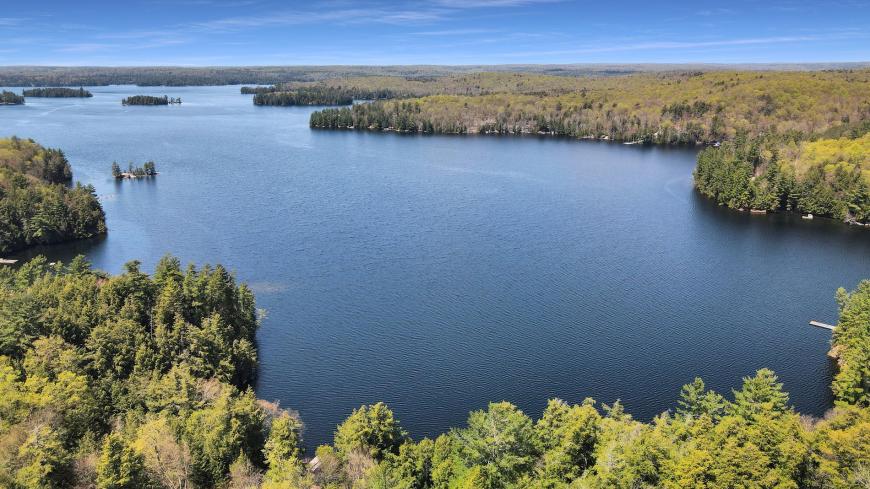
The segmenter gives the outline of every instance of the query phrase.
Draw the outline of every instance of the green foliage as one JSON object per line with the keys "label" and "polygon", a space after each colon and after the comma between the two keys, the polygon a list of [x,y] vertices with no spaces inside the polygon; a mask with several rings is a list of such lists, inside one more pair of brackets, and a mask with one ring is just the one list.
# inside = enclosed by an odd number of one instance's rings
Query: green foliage
{"label": "green foliage", "polygon": [[321,128],[353,128],[359,130],[391,130],[403,132],[424,132],[502,134],[546,134],[574,137],[676,144],[711,142],[733,139],[743,130],[754,136],[771,133],[808,136],[870,117],[868,80],[870,70],[830,72],[750,72],[712,71],[705,73],[640,74],[617,77],[576,78],[513,73],[479,73],[420,80],[408,80],[397,77],[368,77],[322,81],[316,86],[391,90],[403,99],[405,93],[417,98],[360,104],[352,110],[328,109],[312,114],[310,126]]}
{"label": "green foliage", "polygon": [[833,339],[841,367],[834,384],[838,407],[822,421],[803,419],[788,405],[788,397],[774,373],[764,368],[746,379],[730,400],[708,390],[700,378],[682,387],[675,415],[665,412],[647,424],[631,419],[618,401],[599,410],[590,398],[577,405],[551,399],[537,423],[507,401],[470,413],[467,426],[430,440],[411,441],[401,429],[391,410],[381,403],[359,407],[336,430],[334,446],[319,446],[311,463],[302,458],[302,423],[295,414],[256,399],[251,388],[256,368],[254,296],[222,267],[183,268],[177,258],[164,257],[149,277],[136,261],[126,264],[124,273],[113,277],[92,270],[83,259],[51,265],[39,257],[15,269],[0,267],[0,486],[12,489],[81,487],[115,488],[380,489],[754,488],[763,489],[852,489],[866,486],[870,478],[870,409],[867,398],[866,352],[870,337],[870,281],[862,282],[854,292],[838,291],[841,318]]}
{"label": "green foliage", "polygon": [[274,86],[244,86],[240,88],[240,94],[255,94],[268,93],[275,92],[280,90],[279,88],[273,85]]}
{"label": "green foliage", "polygon": [[832,351],[838,359],[839,370],[832,384],[833,391],[840,404],[854,404],[870,408],[870,280],[863,280],[853,292],[849,293],[842,289],[837,292],[840,309],[840,320],[834,333]]}
{"label": "green foliage", "polygon": [[272,420],[268,436],[263,449],[266,464],[269,468],[265,475],[266,480],[275,484],[295,480],[301,472],[302,466],[301,460],[303,451],[302,442],[302,424],[298,417],[287,412],[282,412]]}
{"label": "green foliage", "polygon": [[151,177],[157,175],[156,167],[154,161],[147,161],[142,166],[134,167],[133,162],[129,163],[126,171],[122,172],[120,167],[117,162],[113,162],[111,168],[112,175],[115,179],[132,178]]}
{"label": "green foliage", "polygon": [[391,410],[383,403],[377,403],[372,405],[363,406],[353,411],[349,418],[339,425],[335,433],[334,445],[340,455],[346,459],[353,452],[361,452],[379,461],[384,459],[388,454],[397,452],[406,435],[395,418]]}
{"label": "green foliage", "polygon": [[63,151],[43,148],[31,140],[23,140],[13,137],[8,139],[0,139],[0,254],[39,244],[48,244],[92,237],[106,232],[105,217],[92,186],[66,186],[73,176]]}
{"label": "green foliage", "polygon": [[707,390],[702,379],[696,377],[693,382],[682,387],[676,411],[678,415],[696,418],[703,416],[707,416],[713,419],[718,419],[721,415],[726,404],[725,398],[711,390]]}
{"label": "green foliage", "polygon": [[97,489],[141,489],[148,486],[143,457],[128,446],[121,436],[113,433],[107,436],[103,445],[102,452],[97,467]]}
{"label": "green foliage", "polygon": [[20,105],[25,103],[25,99],[24,96],[18,95],[13,92],[4,90],[0,94],[0,105]]}
{"label": "green foliage", "polygon": [[769,369],[761,369],[752,377],[744,378],[741,391],[734,391],[734,402],[727,406],[727,411],[731,414],[753,421],[762,416],[768,417],[790,412],[792,408],[788,407],[788,394],[782,390],[782,384],[777,382],[777,376]]}
{"label": "green foliage", "polygon": [[61,98],[88,98],[93,96],[92,93],[82,87],[77,89],[58,87],[48,87],[44,88],[39,88],[27,89],[23,91],[23,97],[38,97]]}
{"label": "green foliage", "polygon": [[550,400],[541,419],[535,426],[542,451],[541,478],[545,480],[567,482],[577,478],[588,468],[594,465],[594,450],[601,434],[601,418],[592,401],[588,400],[581,405],[570,405],[560,400]]}
{"label": "green foliage", "polygon": [[180,98],[171,98],[165,95],[162,97],[142,95],[135,95],[124,98],[121,103],[125,106],[132,105],[139,105],[152,106],[161,105],[180,104],[182,103]]}
{"label": "green foliage", "polygon": [[[166,257],[159,263],[154,278],[140,271],[138,262],[127,263],[125,274],[112,277],[91,270],[83,259],[49,266],[41,256],[16,269],[0,268],[0,352],[0,413],[0,480],[10,487],[67,487],[84,480],[96,479],[98,487],[144,487],[145,480],[164,487],[211,487],[224,481],[240,452],[258,471],[265,465],[266,413],[250,390],[256,371],[256,354],[253,345],[257,325],[253,295],[220,266],[182,269],[177,259]],[[299,447],[298,431],[280,411],[275,421],[286,429],[276,431],[271,439]],[[98,456],[86,448],[102,437],[103,448]],[[87,468],[89,457],[100,458],[90,473]]]}
{"label": "green foliage", "polygon": [[485,487],[496,488],[505,487],[519,478],[521,474],[532,468],[538,454],[537,436],[531,419],[509,402],[491,403],[486,411],[474,411],[469,416],[466,428],[454,432],[458,445],[459,454],[467,465],[480,468],[480,476],[473,477],[474,485],[479,485],[478,479],[485,481]]}
{"label": "green foliage", "polygon": [[348,105],[352,104],[356,93],[339,88],[325,87],[300,87],[290,91],[258,91],[253,98],[254,105],[288,106],[303,105]]}
{"label": "green foliage", "polygon": [[49,183],[66,183],[72,181],[72,171],[68,161],[62,151],[58,149],[44,148],[31,139],[24,140],[14,136],[6,139],[0,139],[0,167],[6,168],[16,172],[31,176]]}
{"label": "green foliage", "polygon": [[700,153],[694,175],[696,187],[704,195],[733,209],[756,209],[770,211],[794,211],[858,222],[870,221],[870,145],[870,133],[854,140],[848,139],[806,141],[799,144],[771,137],[750,140],[740,137],[717,148],[708,148]]}

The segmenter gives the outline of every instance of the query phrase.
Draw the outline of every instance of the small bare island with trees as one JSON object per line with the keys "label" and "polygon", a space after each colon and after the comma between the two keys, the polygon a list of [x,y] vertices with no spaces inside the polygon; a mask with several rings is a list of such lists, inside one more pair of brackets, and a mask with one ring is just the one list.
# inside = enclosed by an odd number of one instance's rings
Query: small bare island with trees
{"label": "small bare island with trees", "polygon": [[143,105],[147,106],[168,105],[181,104],[182,102],[180,97],[169,97],[165,95],[162,97],[143,95],[133,95],[122,100],[122,105],[126,106],[131,105]]}
{"label": "small bare island with trees", "polygon": [[157,175],[156,167],[154,161],[148,161],[139,167],[134,167],[133,162],[129,163],[126,171],[122,171],[121,167],[117,162],[113,162],[111,169],[113,177],[118,180],[127,179],[132,179],[153,177]]}
{"label": "small bare island with trees", "polygon": [[25,101],[24,97],[13,92],[4,90],[5,91],[0,92],[0,105],[22,105]]}

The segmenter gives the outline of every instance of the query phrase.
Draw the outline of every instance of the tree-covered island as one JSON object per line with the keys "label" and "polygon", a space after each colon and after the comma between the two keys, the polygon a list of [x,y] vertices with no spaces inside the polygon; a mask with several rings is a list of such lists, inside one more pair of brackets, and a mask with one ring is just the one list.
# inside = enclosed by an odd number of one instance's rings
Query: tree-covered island
{"label": "tree-covered island", "polygon": [[121,103],[125,106],[132,105],[138,105],[151,106],[164,105],[181,104],[182,102],[180,97],[173,98],[164,95],[163,97],[140,95],[135,95],[123,99]]}
{"label": "tree-covered island", "polygon": [[0,105],[21,105],[25,103],[25,97],[10,91],[4,90],[0,94]]}
{"label": "tree-covered island", "polygon": [[39,88],[27,89],[22,92],[25,97],[38,97],[61,98],[86,98],[94,96],[91,92],[81,87],[77,89],[62,87],[47,87],[43,88]]}
{"label": "tree-covered island", "polygon": [[158,175],[154,161],[147,161],[141,166],[134,167],[133,162],[129,163],[126,171],[123,171],[117,162],[113,162],[111,166],[111,172],[113,177],[118,180],[125,179],[131,179],[148,177],[152,177]]}

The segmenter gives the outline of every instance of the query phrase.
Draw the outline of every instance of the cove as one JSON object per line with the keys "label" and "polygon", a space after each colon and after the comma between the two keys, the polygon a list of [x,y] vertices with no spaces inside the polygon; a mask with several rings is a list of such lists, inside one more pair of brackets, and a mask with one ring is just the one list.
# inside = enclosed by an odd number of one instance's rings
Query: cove
{"label": "cove", "polygon": [[[257,395],[301,412],[309,447],[329,440],[336,425],[360,404],[385,400],[415,438],[463,425],[468,412],[505,399],[536,416],[551,396],[577,402],[588,396],[609,404],[619,398],[633,415],[646,420],[673,405],[682,385],[701,375],[712,389],[725,393],[762,366],[776,370],[800,413],[820,415],[831,405],[827,332],[808,326],[808,320],[836,321],[835,289],[870,277],[870,237],[868,231],[821,219],[806,221],[790,215],[749,216],[717,207],[695,194],[691,179],[695,149],[638,146],[532,137],[416,136],[309,130],[308,117],[313,108],[257,107],[235,87],[144,88],[117,86],[91,88],[91,99],[28,99],[25,106],[0,107],[0,134],[30,138],[65,151],[80,182],[94,184],[106,211],[109,235],[102,240],[32,250],[60,260],[84,252],[95,266],[117,274],[127,260],[140,259],[147,271],[168,251],[188,262],[225,264],[251,285],[267,315],[259,332],[260,370]],[[162,174],[153,180],[115,182],[110,173],[111,162],[155,160]],[[182,106],[122,107],[119,100],[137,94],[183,98]]]}

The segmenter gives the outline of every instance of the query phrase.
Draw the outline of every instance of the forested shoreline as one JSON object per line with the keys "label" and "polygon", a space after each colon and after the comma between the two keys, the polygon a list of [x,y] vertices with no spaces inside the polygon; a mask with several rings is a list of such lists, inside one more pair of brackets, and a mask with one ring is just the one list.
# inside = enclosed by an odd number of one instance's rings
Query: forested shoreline
{"label": "forested shoreline", "polygon": [[0,140],[0,254],[21,250],[34,245],[49,244],[94,237],[106,233],[105,215],[92,186],[77,185],[70,187],[72,171],[62,151],[44,148],[33,141],[14,137]]}
{"label": "forested shoreline", "polygon": [[854,292],[837,291],[841,317],[832,341],[840,369],[833,383],[837,406],[821,420],[801,416],[789,406],[787,394],[772,371],[761,369],[727,397],[707,389],[700,378],[682,388],[674,408],[648,423],[635,421],[618,402],[602,406],[589,398],[576,405],[553,398],[536,421],[508,402],[496,402],[469,415],[467,424],[431,439],[412,440],[391,410],[382,403],[362,406],[337,426],[333,443],[306,453],[300,416],[254,395],[257,361],[255,337],[258,323],[253,294],[221,266],[184,267],[170,255],[158,263],[152,276],[142,273],[139,262],[129,262],[120,276],[94,271],[81,256],[68,264],[49,264],[41,256],[17,268],[0,267],[0,454],[0,485],[11,488],[283,488],[474,489],[692,487],[857,488],[870,478],[870,336],[870,281],[863,281]]}
{"label": "forested shoreline", "polygon": [[733,209],[760,211],[791,211],[810,216],[823,216],[858,224],[870,223],[870,131],[861,136],[809,141],[784,141],[772,137],[752,139],[740,137],[717,148],[708,148],[700,153],[694,175],[696,186],[702,194],[720,204]]}
{"label": "forested shoreline", "polygon": [[[650,144],[682,144],[714,146],[700,153],[694,179],[701,193],[730,208],[761,211],[793,211],[864,224],[870,219],[870,160],[870,145],[863,135],[870,131],[870,70],[784,73],[721,72],[670,74],[647,74],[586,80],[530,75],[485,73],[442,78],[427,83],[391,78],[341,80],[343,89],[401,89],[423,95],[316,111],[310,117],[311,128],[434,134],[532,134]],[[325,86],[339,84],[339,80],[319,82]]]}
{"label": "forested shoreline", "polygon": [[[483,73],[413,84],[404,80],[382,79],[375,82],[385,88],[414,90],[425,96],[360,104],[348,110],[327,109],[312,114],[311,127],[406,132],[504,134],[540,134],[662,144],[702,144],[732,139],[740,132],[753,136],[776,134],[802,139],[844,124],[870,119],[870,70],[830,72],[707,72],[671,74],[646,74],[601,78],[573,78],[532,75]],[[364,79],[320,82],[324,85],[341,83],[344,88],[371,87],[371,81]]]}

